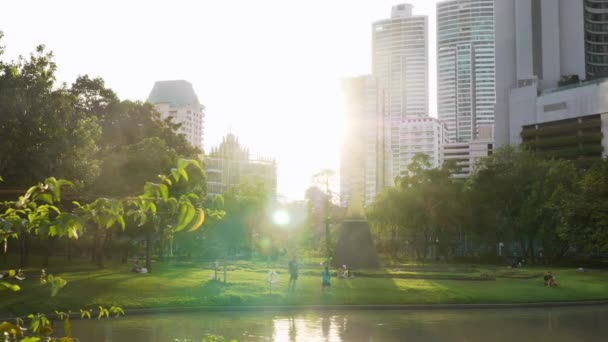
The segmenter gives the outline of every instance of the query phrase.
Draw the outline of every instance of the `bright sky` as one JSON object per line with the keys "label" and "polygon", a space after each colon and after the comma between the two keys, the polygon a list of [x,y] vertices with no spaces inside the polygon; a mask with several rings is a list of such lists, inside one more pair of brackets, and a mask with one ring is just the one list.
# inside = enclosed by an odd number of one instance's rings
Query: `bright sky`
{"label": "bright sky", "polygon": [[[371,72],[371,22],[390,17],[391,6],[404,1],[392,0],[206,0],[202,1],[102,0],[21,0],[3,2],[0,14],[0,28],[5,34],[2,44],[7,48],[4,58],[13,59],[30,53],[37,44],[44,44],[54,51],[59,68],[58,81],[71,83],[80,73],[102,78],[122,99],[145,100],[156,80],[186,79],[192,83],[200,100],[206,107],[205,150],[217,144],[230,129],[255,156],[272,157],[278,161],[278,192],[292,199],[302,199],[313,174],[327,168],[338,170],[343,115],[340,83],[343,78],[365,74]],[[431,106],[431,115],[435,114],[435,5],[438,0],[412,0],[415,14],[429,15]]]}

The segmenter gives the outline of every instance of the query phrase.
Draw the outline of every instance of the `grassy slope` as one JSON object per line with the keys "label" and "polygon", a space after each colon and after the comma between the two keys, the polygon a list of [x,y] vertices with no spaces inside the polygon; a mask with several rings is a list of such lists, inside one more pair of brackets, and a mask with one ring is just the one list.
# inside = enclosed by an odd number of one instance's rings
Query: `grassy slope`
{"label": "grassy slope", "polygon": [[[352,279],[332,279],[332,289],[324,292],[320,285],[320,269],[303,269],[295,291],[287,291],[288,276],[285,269],[278,269],[280,281],[271,295],[265,280],[266,267],[262,264],[241,263],[231,266],[228,276],[229,282],[227,286],[209,281],[213,271],[194,266],[180,266],[158,265],[154,273],[141,275],[129,272],[129,266],[117,266],[107,270],[98,270],[85,266],[50,271],[67,280],[68,284],[56,297],[50,298],[50,287],[40,285],[35,272],[29,279],[21,282],[22,292],[0,292],[0,313],[22,314],[34,312],[51,312],[56,309],[64,310],[103,305],[119,305],[125,308],[144,308],[215,305],[304,305],[327,304],[401,304],[470,303],[503,303],[608,299],[608,272],[597,271],[581,273],[574,270],[554,270],[562,286],[558,288],[545,288],[542,283],[542,269],[512,270],[502,269],[460,269],[456,266],[432,266],[425,270],[424,266],[403,270],[389,270],[382,274],[383,278],[359,277]],[[492,275],[497,280],[487,281],[417,279],[400,279],[386,277],[392,273],[424,276],[444,275],[474,277]],[[517,279],[513,277],[528,277],[533,279]]]}

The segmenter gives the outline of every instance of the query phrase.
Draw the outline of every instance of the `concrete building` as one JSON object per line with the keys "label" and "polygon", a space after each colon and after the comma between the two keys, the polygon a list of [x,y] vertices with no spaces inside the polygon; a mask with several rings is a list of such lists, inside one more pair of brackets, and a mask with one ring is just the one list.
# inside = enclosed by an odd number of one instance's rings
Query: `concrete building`
{"label": "concrete building", "polygon": [[207,176],[208,196],[212,196],[222,194],[232,186],[240,184],[245,179],[261,180],[266,184],[272,193],[276,194],[277,184],[277,166],[275,161],[270,159],[250,159],[248,150],[240,145],[237,137],[232,134],[228,134],[219,146],[212,149],[210,155],[205,158],[206,172]]}
{"label": "concrete building", "polygon": [[385,124],[381,109],[378,106],[378,94],[375,80],[371,75],[345,79],[342,83],[344,102],[346,128],[341,148],[340,179],[340,204],[346,208],[353,193],[357,193],[364,201],[365,205],[371,204],[377,193],[392,179],[387,159],[389,154],[387,137],[389,125]]}
{"label": "concrete building", "polygon": [[493,151],[493,139],[478,139],[468,142],[459,142],[447,143],[441,146],[441,160],[442,164],[453,159],[456,163],[458,170],[452,175],[457,178],[469,178],[475,169],[475,166],[480,159],[490,156]]}
{"label": "concrete building", "polygon": [[496,82],[496,109],[495,118],[497,146],[520,143],[521,119],[524,111],[529,114],[535,110],[534,104],[539,91],[557,87],[563,77],[573,77],[583,81],[586,77],[584,17],[583,0],[495,0]]}
{"label": "concrete building", "polygon": [[608,77],[608,0],[584,0],[585,15],[585,33],[586,55],[586,62],[587,78]]}
{"label": "concrete building", "polygon": [[413,7],[409,4],[401,4],[392,7],[391,18],[372,23],[372,76],[377,80],[377,90],[382,110],[390,125],[390,149],[392,153],[392,174],[397,175],[405,166],[400,163],[400,126],[404,118],[415,116],[424,117],[428,116],[428,20],[427,16],[417,16],[412,14]]}
{"label": "concrete building", "polygon": [[404,119],[400,126],[400,143],[402,147],[399,154],[399,163],[402,167],[395,176],[401,175],[406,172],[407,168],[415,154],[420,153],[424,153],[430,157],[431,167],[437,167],[441,165],[440,146],[448,142],[447,135],[447,128],[443,122],[431,117],[423,117],[411,116]]}
{"label": "concrete building", "polygon": [[191,145],[203,150],[205,107],[199,101],[197,96],[189,82],[182,80],[176,80],[172,81],[161,81],[155,82],[154,86],[146,102],[152,103],[161,114],[163,120],[169,117],[173,117],[173,122],[182,124],[177,134],[183,134]]}
{"label": "concrete building", "polygon": [[511,140],[513,144],[525,143],[533,149],[540,151],[551,156],[575,160],[580,159],[581,165],[586,166],[586,159],[600,159],[608,153],[608,89],[608,78],[603,78],[551,89],[544,89],[538,96],[535,89],[529,87],[518,89],[510,104],[513,109],[511,113],[511,131],[514,135]]}
{"label": "concrete building", "polygon": [[437,3],[437,72],[438,118],[446,123],[448,131],[448,136],[451,141],[465,142],[478,138],[478,127],[494,124],[495,94],[494,11],[494,0],[447,0]]}

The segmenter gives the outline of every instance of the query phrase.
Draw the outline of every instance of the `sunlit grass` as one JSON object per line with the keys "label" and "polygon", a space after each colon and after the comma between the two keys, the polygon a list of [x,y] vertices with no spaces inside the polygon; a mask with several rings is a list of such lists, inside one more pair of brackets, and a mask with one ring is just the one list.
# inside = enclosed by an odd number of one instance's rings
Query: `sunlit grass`
{"label": "sunlit grass", "polygon": [[[435,304],[474,303],[514,303],[608,299],[608,272],[595,271],[581,272],[571,269],[553,269],[561,286],[557,288],[543,287],[542,268],[514,269],[490,267],[486,268],[454,265],[417,265],[410,270],[404,269],[383,271],[359,270],[364,276],[348,279],[332,278],[332,288],[325,291],[321,288],[320,267],[303,267],[295,291],[288,291],[287,286],[289,278],[284,263],[265,263],[237,262],[228,266],[228,284],[210,280],[214,273],[208,264],[155,264],[154,272],[149,274],[137,274],[130,272],[130,265],[114,265],[111,269],[99,270],[84,264],[49,271],[68,280],[68,285],[55,297],[50,297],[50,288],[41,284],[33,270],[29,272],[30,277],[21,283],[22,291],[15,293],[1,292],[0,312],[4,315],[38,312],[51,312],[56,309],[76,311],[80,308],[114,305],[119,305],[125,308],[151,308],[213,306],[280,305]],[[266,281],[266,272],[270,269],[276,269],[280,276],[280,281],[271,292]],[[469,278],[478,280],[456,280],[434,279],[437,275]],[[420,279],[391,278],[391,274],[415,276]],[[223,270],[220,266],[217,274],[223,278]],[[479,280],[491,275],[491,280]]]}

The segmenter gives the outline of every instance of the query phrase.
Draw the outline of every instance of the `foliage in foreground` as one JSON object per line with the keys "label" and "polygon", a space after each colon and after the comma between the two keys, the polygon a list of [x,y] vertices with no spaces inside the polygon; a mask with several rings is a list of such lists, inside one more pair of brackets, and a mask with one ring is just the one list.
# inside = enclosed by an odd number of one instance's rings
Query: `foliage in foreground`
{"label": "foliage in foreground", "polygon": [[[0,340],[3,342],[11,342],[15,341],[24,342],[36,342],[40,341],[49,342],[70,342],[79,341],[79,339],[71,336],[72,325],[70,319],[72,315],[71,311],[65,312],[55,311],[56,316],[62,325],[65,336],[61,337],[52,337],[56,330],[55,324],[44,314],[39,313],[26,315],[30,325],[26,325],[24,319],[20,318],[16,318],[13,323],[3,321],[0,325]],[[117,306],[112,306],[108,309],[100,305],[96,314],[93,309],[80,309],[80,319],[90,319],[96,315],[97,319],[110,318],[111,313],[115,317],[125,316],[125,314],[122,308]]]}

